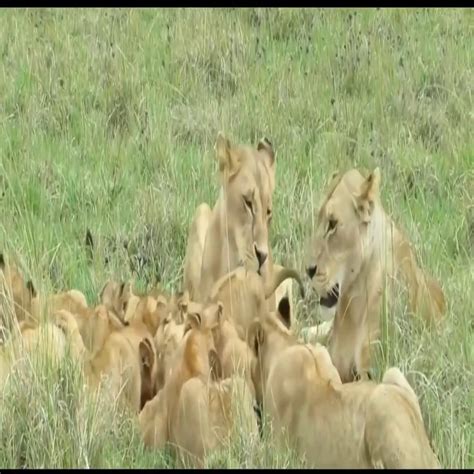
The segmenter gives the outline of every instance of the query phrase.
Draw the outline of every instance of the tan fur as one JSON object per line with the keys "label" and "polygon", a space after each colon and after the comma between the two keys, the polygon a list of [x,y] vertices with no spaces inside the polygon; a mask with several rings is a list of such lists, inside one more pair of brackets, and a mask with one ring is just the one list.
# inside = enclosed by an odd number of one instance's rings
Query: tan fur
{"label": "tan fur", "polygon": [[[207,456],[228,445],[231,435],[238,431],[257,440],[258,436],[258,430],[257,421],[253,411],[253,399],[247,383],[241,377],[235,376],[218,382],[208,381],[195,377],[187,381],[182,387],[178,406],[174,431],[174,440],[181,447],[178,451],[180,464],[192,467],[204,467],[204,461]],[[188,428],[192,426],[192,431]]]}
{"label": "tan fur", "polygon": [[231,402],[230,386],[236,383],[239,387],[239,395],[246,403],[247,417],[256,433],[257,426],[252,411],[251,397],[243,381],[218,381],[222,376],[220,361],[216,353],[213,341],[212,331],[219,323],[222,312],[222,305],[213,304],[205,306],[195,305],[189,307],[186,324],[186,333],[174,357],[174,365],[163,388],[145,407],[138,417],[145,444],[162,450],[168,442],[172,445],[182,464],[201,467],[206,454],[224,443],[232,428],[233,414],[230,408]]}
{"label": "tan fur", "polygon": [[34,300],[36,292],[31,281],[25,282],[22,274],[13,262],[7,262],[2,254],[0,254],[0,326],[4,327],[6,331],[10,331],[15,321],[19,322],[28,320],[32,321],[36,320],[35,315],[36,314]]}
{"label": "tan fur", "polygon": [[[155,344],[146,326],[140,322],[136,322],[132,325],[115,330],[108,333],[101,348],[92,354],[87,350],[80,333],[77,318],[68,311],[63,310],[55,313],[56,323],[61,326],[70,338],[75,356],[81,359],[85,376],[89,386],[93,391],[105,387],[103,391],[113,399],[129,406],[132,410],[139,412],[146,402],[156,394],[157,361]],[[107,313],[104,306],[100,307],[104,311],[99,313],[99,317],[106,317]]]}
{"label": "tan fur", "polygon": [[4,266],[6,287],[6,294],[13,295],[18,321],[30,324],[34,329],[40,322],[42,313],[47,315],[46,321],[52,321],[49,316],[60,310],[66,310],[73,314],[77,321],[82,338],[88,350],[93,353],[102,347],[104,341],[113,330],[120,329],[124,325],[112,314],[108,313],[103,305],[96,308],[89,308],[84,294],[77,290],[70,290],[55,294],[43,296],[35,290],[31,281],[25,282],[23,277],[15,266]]}
{"label": "tan fur", "polygon": [[254,367],[254,381],[266,414],[269,418],[276,443],[275,449],[288,443],[311,468],[440,468],[439,463],[430,446],[425,430],[417,397],[400,371],[394,367],[387,371],[381,384],[369,382],[355,382],[343,384],[326,348],[318,344],[314,347],[299,344],[287,329],[276,320],[255,321],[251,329],[249,342],[260,360]]}
{"label": "tan fur", "polygon": [[70,304],[67,303],[68,298],[62,298],[51,306],[51,313],[53,314],[58,311],[63,310],[69,311],[73,315],[77,322],[80,333],[86,347],[92,356],[101,350],[106,340],[114,331],[118,331],[124,328],[124,323],[117,318],[113,312],[108,311],[104,305],[99,305],[95,308],[83,307],[82,305]]}
{"label": "tan fur", "polygon": [[170,371],[173,358],[176,351],[184,336],[184,323],[178,325],[170,315],[162,321],[155,335],[155,343],[158,353],[158,380],[157,384],[159,390],[162,388]]}
{"label": "tan fur", "polygon": [[438,283],[419,268],[410,244],[383,209],[379,196],[380,173],[377,169],[365,179],[357,170],[350,170],[342,176],[336,175],[331,183],[329,192],[318,212],[316,228],[313,238],[310,258],[307,265],[313,286],[321,297],[327,297],[335,286],[339,284],[339,293],[333,326],[330,332],[328,346],[331,357],[344,382],[351,381],[356,374],[365,377],[370,367],[372,343],[379,338],[381,308],[384,286],[388,289],[387,296],[392,295],[392,284],[400,272],[408,288],[411,311],[422,314],[426,321],[438,321],[445,310],[445,302],[443,292]]}
{"label": "tan fur", "polygon": [[[257,252],[266,256],[260,270],[265,279],[270,278],[273,272],[273,262],[268,240],[268,235],[272,214],[272,197],[275,186],[275,154],[271,145],[266,139],[260,141],[256,149],[250,146],[234,145],[220,133],[216,142],[216,158],[218,162],[221,185],[220,195],[212,211],[207,204],[201,204],[197,209],[190,227],[184,266],[184,288],[189,290],[191,300],[202,302],[207,300],[213,286],[218,279],[243,264],[246,268],[258,270],[260,266],[257,256]],[[276,291],[279,299],[287,294],[289,282]],[[274,294],[270,298],[270,308],[276,307]]]}
{"label": "tan fur", "polygon": [[274,287],[281,281],[288,269],[282,268],[279,273],[274,273],[271,280],[265,285],[262,277],[254,271],[247,270],[243,267],[240,267],[219,279],[213,287],[210,296],[210,301],[218,302],[222,302],[224,309],[224,319],[227,319],[235,325],[239,337],[244,340],[246,339],[246,332],[251,322],[256,318],[267,313],[269,310],[268,300],[264,297],[272,292]]}
{"label": "tan fur", "polygon": [[34,321],[23,320],[19,324],[17,333],[13,333],[11,337],[0,348],[0,394],[3,389],[7,379],[12,370],[20,363],[27,358],[30,360],[34,357],[46,358],[52,366],[57,366],[64,358],[66,353],[67,341],[66,337],[60,326],[48,321],[37,325]]}
{"label": "tan fur", "polygon": [[99,296],[102,304],[106,306],[108,310],[114,312],[121,321],[126,322],[130,322],[133,320],[140,321],[146,325],[150,332],[154,335],[159,325],[162,318],[166,316],[168,308],[168,303],[165,294],[157,288],[154,288],[150,294],[144,295],[138,295],[133,291],[132,282],[120,283],[110,280],[104,286]]}
{"label": "tan fur", "polygon": [[246,342],[240,338],[234,325],[229,320],[221,320],[219,325],[214,334],[214,339],[217,353],[221,361],[223,378],[229,378],[238,375],[246,382],[253,397],[255,397],[255,392],[251,375],[251,370],[254,363],[254,355]]}
{"label": "tan fur", "polygon": [[108,311],[113,311],[117,316],[123,322],[128,303],[128,300],[131,295],[131,284],[128,285],[124,282],[121,283],[113,280],[108,280],[105,284],[99,294],[99,299],[101,304],[105,305]]}

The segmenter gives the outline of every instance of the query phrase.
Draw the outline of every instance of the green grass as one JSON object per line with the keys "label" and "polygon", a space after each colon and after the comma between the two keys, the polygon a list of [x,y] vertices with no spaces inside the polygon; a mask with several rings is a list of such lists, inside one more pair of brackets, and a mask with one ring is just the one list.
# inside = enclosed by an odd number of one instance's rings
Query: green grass
{"label": "green grass", "polygon": [[[219,189],[213,147],[219,129],[236,142],[255,144],[265,134],[277,149],[277,176],[271,242],[276,260],[302,268],[314,210],[320,199],[323,185],[334,170],[381,167],[383,204],[413,241],[423,266],[443,282],[449,308],[443,332],[436,337],[405,316],[406,300],[401,300],[391,316],[379,369],[396,364],[406,374],[418,394],[429,435],[444,467],[474,467],[473,414],[473,333],[474,167],[473,62],[473,10],[461,10],[145,10],[4,10],[0,12],[0,248],[8,255],[15,255],[41,292],[78,287],[93,304],[107,277],[130,278],[135,270],[140,286],[159,278],[166,289],[180,288],[187,231],[195,208],[202,200],[214,204]],[[2,402],[0,420],[0,467],[119,466],[155,467],[169,463],[161,454],[143,450],[134,419],[78,414],[75,402],[81,390],[73,372],[65,370],[20,386]],[[270,446],[256,446],[254,455],[236,456],[252,466],[298,465],[298,461],[274,454]],[[84,242],[87,227],[91,230],[96,244],[93,263],[88,263]],[[314,316],[300,312],[299,320]]]}

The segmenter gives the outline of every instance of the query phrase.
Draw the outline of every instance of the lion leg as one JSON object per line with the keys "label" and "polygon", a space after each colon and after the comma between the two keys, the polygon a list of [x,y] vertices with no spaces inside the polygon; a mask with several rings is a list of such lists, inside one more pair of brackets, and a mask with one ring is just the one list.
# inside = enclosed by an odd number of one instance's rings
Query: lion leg
{"label": "lion leg", "polygon": [[371,354],[370,344],[369,341],[365,341],[362,346],[361,350],[359,354],[358,360],[356,359],[353,369],[352,373],[354,380],[364,380],[362,381],[372,380],[372,375],[370,370]]}
{"label": "lion leg", "polygon": [[207,231],[210,221],[212,212],[208,204],[203,203],[197,207],[189,231],[184,265],[183,284],[183,289],[188,291],[191,300],[199,301],[199,291],[201,275],[201,270],[205,239]]}

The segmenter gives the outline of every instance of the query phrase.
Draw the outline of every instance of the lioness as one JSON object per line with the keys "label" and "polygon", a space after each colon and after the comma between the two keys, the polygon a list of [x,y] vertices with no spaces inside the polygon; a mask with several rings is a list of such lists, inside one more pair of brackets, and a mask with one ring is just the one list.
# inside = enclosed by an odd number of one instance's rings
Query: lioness
{"label": "lioness", "polygon": [[[272,217],[272,197],[275,186],[275,154],[271,143],[266,139],[261,140],[255,149],[249,146],[231,144],[220,132],[216,142],[216,156],[219,166],[221,189],[219,199],[212,210],[205,202],[198,207],[190,227],[184,266],[184,288],[189,291],[192,301],[205,302],[215,282],[221,277],[243,264],[247,268],[257,269],[266,279],[271,277],[274,265],[269,244],[268,232]],[[270,298],[270,308],[276,308],[276,302],[286,295],[291,302],[291,285],[282,284]]]}
{"label": "lioness", "polygon": [[258,362],[254,365],[253,378],[259,402],[263,404],[264,413],[268,416],[275,439],[283,447],[287,442],[313,468],[440,468],[439,463],[429,444],[416,394],[400,371],[394,367],[386,371],[381,384],[376,384],[370,381],[343,384],[326,348],[318,344],[314,347],[298,343],[293,334],[274,317],[254,321],[249,332],[249,345],[254,349]]}
{"label": "lioness", "polygon": [[343,382],[351,381],[357,376],[367,377],[370,364],[370,344],[379,337],[381,304],[384,285],[394,280],[399,269],[408,287],[411,311],[422,313],[425,319],[438,319],[445,311],[445,302],[443,292],[438,283],[419,268],[409,242],[386,214],[379,198],[380,172],[378,167],[365,179],[358,170],[351,170],[342,175],[334,175],[327,195],[317,215],[316,229],[312,240],[311,255],[307,265],[307,272],[314,288],[320,296],[320,305],[335,309],[335,318],[329,336],[328,348],[333,362],[337,368]]}

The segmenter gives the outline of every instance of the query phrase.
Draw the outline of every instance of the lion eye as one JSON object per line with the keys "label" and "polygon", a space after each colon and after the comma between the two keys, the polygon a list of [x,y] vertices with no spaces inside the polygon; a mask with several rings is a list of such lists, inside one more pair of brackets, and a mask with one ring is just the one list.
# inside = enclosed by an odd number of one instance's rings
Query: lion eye
{"label": "lion eye", "polygon": [[267,209],[267,215],[269,218],[272,214],[272,210],[271,209]]}
{"label": "lion eye", "polygon": [[328,232],[331,231],[335,229],[337,225],[337,220],[333,219],[330,219],[328,225]]}

